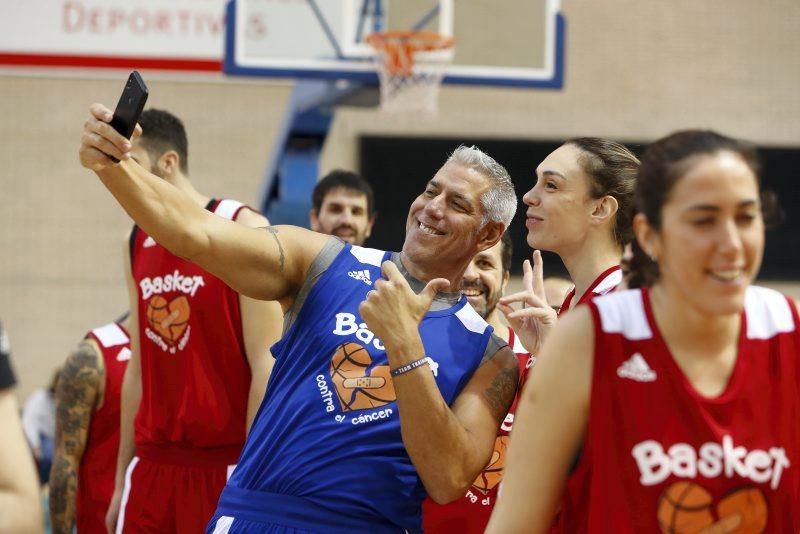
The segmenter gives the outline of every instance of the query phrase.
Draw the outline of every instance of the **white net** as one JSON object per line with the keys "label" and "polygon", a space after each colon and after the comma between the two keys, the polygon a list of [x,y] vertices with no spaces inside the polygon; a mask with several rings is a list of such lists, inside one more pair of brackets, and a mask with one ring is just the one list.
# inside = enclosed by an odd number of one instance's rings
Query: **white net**
{"label": "white net", "polygon": [[385,111],[395,113],[417,112],[426,113],[433,113],[437,111],[439,90],[448,66],[452,63],[455,53],[453,40],[436,34],[417,32],[419,33],[373,34],[368,40],[376,50],[375,58],[380,84],[380,94],[381,108]]}

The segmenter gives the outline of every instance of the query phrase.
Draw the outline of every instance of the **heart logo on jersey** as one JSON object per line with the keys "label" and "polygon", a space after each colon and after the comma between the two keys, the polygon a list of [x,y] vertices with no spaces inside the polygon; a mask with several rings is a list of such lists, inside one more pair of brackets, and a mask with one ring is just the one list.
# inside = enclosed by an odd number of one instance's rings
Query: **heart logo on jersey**
{"label": "heart logo on jersey", "polygon": [[712,507],[713,499],[711,493],[701,486],[692,482],[682,481],[670,485],[661,495],[658,507],[658,521],[663,533],[690,533],[713,534],[720,533],[762,533],[766,527],[768,516],[768,509],[765,497],[760,489],[750,486],[737,489],[723,497],[716,506],[716,515]]}
{"label": "heart logo on jersey", "polygon": [[487,494],[501,482],[504,469],[509,436],[497,436],[492,454],[488,464],[471,485],[476,489],[482,492],[484,495]]}
{"label": "heart logo on jersey", "polygon": [[373,365],[372,358],[366,348],[356,342],[347,342],[338,346],[331,359],[330,375],[343,411],[351,411],[378,407],[396,401],[396,396],[388,365]]}
{"label": "heart logo on jersey", "polygon": [[190,307],[189,302],[186,296],[181,295],[170,301],[159,295],[155,295],[148,301],[146,314],[148,322],[153,330],[171,345],[175,345],[181,337],[187,327],[190,314]]}

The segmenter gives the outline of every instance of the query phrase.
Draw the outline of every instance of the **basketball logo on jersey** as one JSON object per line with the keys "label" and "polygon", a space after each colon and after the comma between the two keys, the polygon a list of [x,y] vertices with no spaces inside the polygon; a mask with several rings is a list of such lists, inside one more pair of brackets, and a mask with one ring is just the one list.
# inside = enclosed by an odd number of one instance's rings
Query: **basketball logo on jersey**
{"label": "basketball logo on jersey", "polygon": [[694,478],[700,475],[706,478],[724,477],[730,479],[735,477],[750,480],[756,483],[769,483],[773,490],[778,488],[785,468],[789,467],[791,463],[783,447],[771,447],[767,450],[755,449],[748,451],[745,447],[736,445],[730,435],[724,435],[720,443],[708,442],[696,449],[689,443],[675,443],[666,450],[660,443],[654,440],[646,440],[634,446],[631,453],[639,469],[641,484],[647,486],[658,484],[666,480],[671,475],[684,478]]}
{"label": "basketball logo on jersey", "polygon": [[147,303],[146,315],[149,326],[144,329],[148,338],[159,346],[166,352],[175,353],[176,348],[182,350],[188,341],[191,329],[188,323],[191,311],[190,305],[187,297],[182,295],[177,297],[170,301],[159,295],[155,295]]}
{"label": "basketball logo on jersey", "polygon": [[344,412],[380,407],[395,401],[396,396],[388,365],[374,365],[371,356],[365,347],[356,342],[345,342],[337,347],[331,359],[330,374],[339,402]]}
{"label": "basketball logo on jersey", "polygon": [[483,471],[478,476],[473,483],[472,487],[486,495],[501,482],[506,459],[506,454],[509,436],[497,436],[491,458]]}
{"label": "basketball logo on jersey", "polygon": [[[206,284],[202,275],[185,276],[176,269],[172,272],[163,276],[145,277],[139,281],[139,288],[141,292],[141,298],[146,301],[146,316],[148,324],[144,329],[146,337],[161,348],[165,352],[175,354],[177,350],[183,350],[188,342],[190,335],[191,327],[188,323],[191,311],[188,296],[194,297],[198,290]],[[161,295],[170,292],[179,292],[184,294],[169,300]]]}
{"label": "basketball logo on jersey", "polygon": [[156,295],[168,292],[177,291],[194,297],[200,287],[205,285],[203,277],[200,275],[188,276],[182,275],[177,269],[173,272],[164,276],[148,277],[143,278],[139,283],[139,287],[141,291],[143,300],[149,299],[152,295]]}
{"label": "basketball logo on jersey", "polygon": [[666,488],[660,497],[657,510],[657,518],[661,531],[666,534],[695,533],[762,533],[765,529],[768,517],[768,509],[766,500],[761,490],[751,486],[736,489],[726,495],[714,506],[714,496],[699,484],[687,481],[681,481],[672,484]]}

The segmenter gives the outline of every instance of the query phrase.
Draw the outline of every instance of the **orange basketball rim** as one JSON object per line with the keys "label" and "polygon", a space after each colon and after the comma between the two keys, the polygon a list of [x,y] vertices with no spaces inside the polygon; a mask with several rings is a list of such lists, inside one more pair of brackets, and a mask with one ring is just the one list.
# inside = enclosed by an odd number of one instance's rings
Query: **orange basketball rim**
{"label": "orange basketball rim", "polygon": [[384,55],[385,67],[389,74],[397,76],[412,76],[416,53],[442,51],[452,49],[455,44],[455,39],[435,32],[425,31],[388,31],[374,33],[367,36],[366,40],[375,50]]}

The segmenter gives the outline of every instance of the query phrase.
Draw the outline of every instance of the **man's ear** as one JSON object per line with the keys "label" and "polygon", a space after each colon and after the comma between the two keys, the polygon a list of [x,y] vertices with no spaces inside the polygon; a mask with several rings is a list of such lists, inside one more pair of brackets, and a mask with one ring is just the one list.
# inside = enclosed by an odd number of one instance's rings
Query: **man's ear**
{"label": "man's ear", "polygon": [[180,158],[177,152],[173,150],[169,150],[160,156],[157,162],[157,166],[165,179],[168,179],[176,175],[180,170]]}
{"label": "man's ear", "polygon": [[317,211],[312,208],[309,212],[309,218],[311,230],[318,232],[320,231],[318,216]]}
{"label": "man's ear", "polygon": [[502,222],[492,221],[488,221],[480,231],[478,246],[478,252],[486,250],[495,245],[501,238],[506,228]]}
{"label": "man's ear", "polygon": [[603,224],[610,220],[612,221],[618,210],[618,202],[616,198],[610,195],[606,195],[596,201],[595,207],[591,215],[592,221],[598,224]]}

